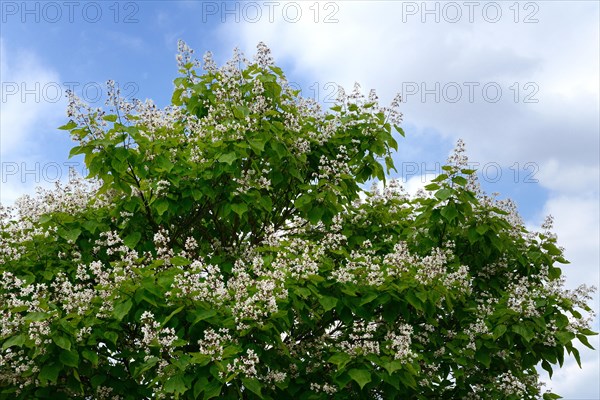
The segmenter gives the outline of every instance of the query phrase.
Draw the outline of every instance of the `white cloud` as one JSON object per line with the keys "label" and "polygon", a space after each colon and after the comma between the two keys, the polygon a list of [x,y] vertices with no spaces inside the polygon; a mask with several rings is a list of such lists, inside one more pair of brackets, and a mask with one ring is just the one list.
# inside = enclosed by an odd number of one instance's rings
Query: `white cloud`
{"label": "white cloud", "polygon": [[0,202],[8,204],[18,197],[17,193],[32,192],[37,182],[44,184],[43,168],[38,163],[45,159],[45,154],[48,150],[48,143],[56,139],[47,135],[47,132],[55,132],[55,128],[64,122],[65,102],[58,73],[46,65],[33,53],[23,50],[15,50],[7,46],[4,40],[0,40],[2,87],[0,130],[0,152],[2,176],[0,178]]}
{"label": "white cloud", "polygon": [[32,52],[7,50],[4,40],[0,40],[0,44],[2,56],[2,116],[0,130],[1,153],[3,157],[9,154],[19,153],[29,146],[35,126],[42,122],[47,125],[49,119],[57,122],[64,112],[63,93],[54,89],[62,88],[58,73],[45,65]]}
{"label": "white cloud", "polygon": [[424,187],[431,183],[431,180],[435,178],[438,174],[423,174],[418,176],[414,176],[408,179],[403,185],[405,189],[409,195],[414,196],[420,189],[424,189]]}
{"label": "white cloud", "polygon": [[[540,369],[540,375],[542,379],[546,384],[545,389],[549,390],[562,396],[564,400],[597,400],[599,397],[598,371],[600,370],[600,360],[598,350],[592,350],[580,344],[576,346],[579,349],[581,358],[581,369],[571,355],[565,354],[565,361],[562,368],[555,367],[553,377],[550,379],[545,371]],[[590,344],[596,349],[600,348],[600,342],[597,336],[590,338]]]}
{"label": "white cloud", "polygon": [[[446,135],[465,138],[474,159],[495,161],[510,165],[516,161],[542,162],[551,156],[577,163],[597,161],[598,135],[598,64],[597,5],[585,3],[538,3],[539,9],[534,16],[540,20],[535,24],[513,23],[514,16],[507,2],[503,7],[504,16],[498,24],[486,23],[477,12],[474,23],[421,23],[419,14],[402,23],[403,2],[338,2],[339,10],[335,16],[340,21],[334,24],[314,23],[312,10],[305,6],[302,20],[292,24],[280,18],[271,24],[265,16],[257,23],[225,24],[220,31],[230,46],[239,45],[251,53],[258,41],[265,41],[272,49],[277,60],[293,64],[292,76],[300,71],[322,85],[331,80],[349,88],[355,80],[361,82],[364,88],[377,88],[384,99],[414,83],[419,87],[419,94],[409,97],[403,108],[407,120],[421,128],[432,126]],[[502,91],[502,99],[497,103],[486,102],[481,89],[488,82],[497,82]],[[456,82],[464,95],[455,105],[444,100],[443,85]],[[427,95],[425,104],[421,102],[422,88],[434,89],[436,81],[440,83],[441,102],[435,103],[433,95]],[[477,82],[473,103],[469,103],[467,82]],[[539,103],[524,103],[526,95],[532,95]],[[533,10],[521,10],[520,20]],[[517,86],[519,91],[516,104],[514,99]]]}
{"label": "white cloud", "polygon": [[541,185],[558,193],[573,193],[583,195],[591,193],[598,193],[600,178],[600,168],[599,164],[589,165],[576,164],[566,168],[555,159],[551,159],[539,166],[539,172],[537,175]]}
{"label": "white cloud", "polygon": [[571,263],[562,268],[568,279],[567,283],[572,287],[580,283],[586,283],[591,285],[600,286],[600,256],[598,248],[600,241],[600,210],[597,196],[582,197],[574,195],[562,195],[549,199],[544,208],[544,213],[553,215],[555,224],[555,231],[558,236],[558,243],[565,248],[565,256]]}

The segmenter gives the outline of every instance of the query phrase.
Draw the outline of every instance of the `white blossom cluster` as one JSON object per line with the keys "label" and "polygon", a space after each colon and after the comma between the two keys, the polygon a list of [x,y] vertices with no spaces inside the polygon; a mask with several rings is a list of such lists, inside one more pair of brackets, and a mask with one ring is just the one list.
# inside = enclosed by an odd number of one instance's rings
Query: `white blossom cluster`
{"label": "white blossom cluster", "polygon": [[227,365],[227,371],[230,376],[235,375],[241,374],[249,378],[256,378],[258,374],[257,367],[260,361],[255,351],[251,349],[247,349],[246,354],[234,359],[233,362]]}
{"label": "white blossom cluster", "polygon": [[331,384],[327,383],[323,383],[311,382],[310,385],[310,389],[315,392],[323,392],[331,395],[335,394],[338,390],[339,389],[335,386]]}
{"label": "white blossom cluster", "polygon": [[317,245],[311,241],[305,240],[301,238],[293,238],[291,241],[287,242],[281,252],[278,253],[276,258],[272,263],[272,268],[283,271],[291,277],[295,279],[306,279],[311,275],[318,275],[319,260],[325,253],[324,246]]}
{"label": "white blossom cluster", "polygon": [[437,248],[432,250],[431,254],[424,257],[419,260],[417,268],[416,279],[425,285],[431,284],[434,280],[446,272],[447,256],[441,249]]}
{"label": "white blossom cluster", "polygon": [[[592,298],[591,294],[597,290],[596,287],[583,284],[574,289],[565,289],[565,280],[564,275],[557,279],[550,279],[548,268],[544,266],[539,273],[528,277],[516,277],[510,272],[506,273],[510,281],[507,288],[508,293],[507,300],[507,306],[524,318],[535,317],[539,317],[543,311],[543,306],[536,303],[536,299],[544,298],[551,299],[555,299],[560,305],[563,298],[580,310],[584,310],[588,307],[586,305]],[[586,317],[570,318],[567,327],[568,330],[575,333],[581,329],[590,329],[596,314],[594,310],[589,310]],[[553,329],[551,327],[547,333],[546,340],[549,343],[555,343],[552,333]]]}
{"label": "white blossom cluster", "polygon": [[235,342],[228,329],[222,328],[216,331],[211,328],[206,328],[204,332],[204,339],[198,340],[199,352],[210,356],[212,361],[218,361],[222,359],[225,344]]}
{"label": "white blossom cluster", "polygon": [[166,266],[170,266],[171,258],[175,256],[173,250],[170,245],[169,232],[165,229],[161,229],[155,233],[153,239],[155,246],[157,255],[157,259],[164,260]]}
{"label": "white blossom cluster", "polygon": [[333,279],[341,283],[346,283],[351,282],[356,284],[362,282],[372,286],[379,286],[385,282],[383,267],[381,261],[381,257],[376,255],[370,240],[365,240],[362,245],[363,251],[352,250],[347,261],[342,265],[331,273]]}
{"label": "white blossom cluster", "polygon": [[19,393],[24,387],[36,384],[37,382],[34,375],[27,376],[28,371],[39,372],[39,368],[35,365],[34,361],[27,356],[24,350],[13,351],[13,349],[9,348],[0,352],[0,370],[2,370],[1,381],[8,383],[19,388]]}
{"label": "white blossom cluster", "polygon": [[179,298],[186,298],[198,301],[204,301],[216,306],[229,304],[239,330],[249,326],[246,322],[251,321],[260,323],[261,320],[278,311],[277,301],[287,299],[287,291],[284,287],[285,273],[281,265],[277,268],[266,268],[260,255],[248,250],[243,258],[238,259],[235,263],[230,277],[225,279],[219,267],[205,264],[199,260],[193,261],[190,266],[175,276],[171,289],[165,296],[172,301]]}
{"label": "white blossom cluster", "polygon": [[206,265],[199,260],[195,260],[191,264],[188,269],[177,275],[175,277],[170,291],[165,294],[167,298],[172,300],[176,298],[188,298],[197,301],[204,301],[216,306],[222,305],[226,300],[230,298],[223,276],[219,268],[213,265]]}
{"label": "white blossom cluster", "polygon": [[466,327],[465,332],[468,337],[469,341],[466,346],[467,349],[476,350],[476,342],[475,344],[476,339],[482,335],[490,333],[489,329],[485,323],[484,319],[477,319],[476,321],[470,324]]}
{"label": "white blossom cluster", "polygon": [[268,164],[267,162],[266,168],[263,169],[259,175],[256,170],[252,169],[243,170],[241,178],[233,178],[233,182],[234,182],[238,185],[235,190],[235,193],[239,194],[243,194],[248,193],[251,189],[264,190],[269,190],[271,186],[271,181],[265,175],[269,174]]}
{"label": "white blossom cluster", "polygon": [[232,305],[232,312],[239,330],[250,327],[245,320],[250,320],[261,325],[263,319],[278,311],[277,301],[282,300],[287,298],[288,292],[284,285],[285,275],[280,271],[263,268],[263,259],[259,256],[255,255],[251,258],[251,264],[247,263],[240,259],[235,262],[233,269],[233,276],[227,281],[227,287],[231,295]]}
{"label": "white blossom cluster", "polygon": [[288,376],[288,373],[282,371],[274,370],[269,370],[265,375],[259,375],[258,379],[262,382],[268,384],[272,390],[275,390],[275,383],[279,383],[285,381]]}
{"label": "white blossom cluster", "polygon": [[352,250],[347,261],[332,272],[332,278],[342,283],[352,282],[357,283],[365,283],[372,286],[378,286],[384,283],[386,278],[396,279],[401,278],[410,271],[414,271],[416,280],[423,285],[430,285],[439,278],[446,286],[460,287],[460,291],[467,293],[470,289],[472,280],[467,266],[449,267],[449,260],[453,258],[451,246],[445,249],[437,248],[433,249],[429,255],[422,257],[412,254],[409,250],[406,242],[401,241],[394,244],[393,251],[381,257],[376,255],[369,240],[365,240],[362,247],[362,251]]}
{"label": "white blossom cluster", "polygon": [[272,65],[274,61],[271,54],[271,50],[268,47],[264,42],[260,42],[257,46],[257,52],[255,56],[255,60],[259,67],[265,69]]}
{"label": "white blossom cluster", "polygon": [[95,395],[95,399],[100,400],[121,400],[122,398],[121,396],[117,395],[113,395],[113,388],[107,386],[103,386],[101,385],[97,387]]}
{"label": "white blossom cluster", "polygon": [[[539,381],[539,376],[536,374],[529,374],[522,377],[517,377],[509,371],[490,378],[488,383],[493,385],[495,390],[500,392],[503,397],[516,396],[520,398],[526,398],[528,393],[528,388],[535,387],[539,392],[545,383]],[[485,398],[486,394],[489,395],[489,390],[486,384],[475,384],[471,386],[471,392],[467,395],[466,399],[471,400],[476,400]],[[469,372],[476,376],[481,374],[481,371],[475,370]]]}
{"label": "white blossom cluster", "polygon": [[343,178],[351,173],[348,164],[349,159],[346,148],[345,146],[340,146],[336,159],[331,159],[322,154],[319,163],[319,171],[312,177],[320,182],[323,181],[335,186],[339,186]]}
{"label": "white blossom cluster", "polygon": [[95,289],[88,284],[76,283],[75,284],[62,272],[57,274],[56,279],[51,285],[51,288],[54,289],[54,302],[62,305],[64,312],[68,314],[72,313],[76,313],[83,316],[93,306],[92,302],[99,293],[97,289]]}
{"label": "white blossom cluster", "polygon": [[389,347],[394,352],[394,359],[398,360],[409,361],[417,355],[410,348],[412,340],[413,327],[407,324],[400,324],[397,328],[395,332],[387,332],[385,339],[390,342]]}
{"label": "white blossom cluster", "polygon": [[355,321],[352,327],[352,333],[349,334],[348,340],[344,340],[339,343],[340,350],[341,350],[352,356],[357,356],[361,355],[374,354],[378,355],[380,352],[380,344],[379,339],[374,336],[378,328],[379,324],[373,321],[366,322],[358,320],[360,321]]}
{"label": "white blossom cluster", "polygon": [[57,226],[45,228],[37,223],[41,216],[49,213],[60,212],[67,214],[75,214],[91,207],[104,207],[110,200],[110,194],[97,195],[98,183],[84,180],[72,170],[67,184],[56,182],[53,189],[36,188],[36,196],[24,195],[16,200],[14,206],[4,206],[0,204],[0,230],[7,235],[0,235],[0,265],[10,261],[18,261],[25,250],[23,243],[34,240],[38,237],[51,237],[57,234]]}
{"label": "white blossom cluster", "polygon": [[142,338],[138,339],[135,339],[135,344],[148,350],[151,346],[159,346],[162,351],[172,352],[174,345],[174,343],[178,338],[173,328],[165,327],[161,327],[160,323],[156,321],[153,313],[149,311],[144,311],[140,317]]}

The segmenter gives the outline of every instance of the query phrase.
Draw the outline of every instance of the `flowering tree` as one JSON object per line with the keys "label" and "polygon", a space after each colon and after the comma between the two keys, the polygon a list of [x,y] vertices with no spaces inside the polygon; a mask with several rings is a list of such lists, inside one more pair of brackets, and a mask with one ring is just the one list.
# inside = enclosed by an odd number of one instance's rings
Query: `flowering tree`
{"label": "flowering tree", "polygon": [[[70,94],[69,123],[62,127],[79,143],[70,153],[84,155],[90,179],[73,178],[67,185],[21,198],[14,208],[1,208],[0,259],[0,398],[38,398],[125,399],[158,398],[201,399],[533,399],[542,395],[536,365],[552,373],[553,363],[562,365],[566,350],[580,362],[574,339],[588,346],[591,287],[565,291],[558,263],[566,263],[548,222],[541,233],[527,231],[511,203],[486,196],[478,189],[475,171],[468,169],[461,142],[440,176],[415,196],[410,196],[393,180],[382,191],[363,192],[362,185],[375,178],[382,180],[393,166],[391,151],[397,147],[391,129],[401,132],[397,98],[389,108],[380,106],[373,91],[365,98],[357,87],[349,97],[341,91],[337,104],[327,113],[292,89],[262,43],[252,63],[239,54],[219,69],[207,53],[200,76],[190,48],[180,42],[179,66],[182,76],[176,79],[172,105],[161,111],[150,102],[125,102],[110,83],[109,112],[90,108]],[[559,398],[546,392],[544,399]]]}

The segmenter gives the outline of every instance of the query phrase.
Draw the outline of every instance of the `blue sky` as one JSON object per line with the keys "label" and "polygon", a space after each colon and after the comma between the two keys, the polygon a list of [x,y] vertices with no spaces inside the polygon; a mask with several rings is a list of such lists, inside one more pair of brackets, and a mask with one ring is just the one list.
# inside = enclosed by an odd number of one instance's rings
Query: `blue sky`
{"label": "blue sky", "polygon": [[[272,50],[276,61],[304,94],[327,104],[337,83],[350,91],[355,80],[366,90],[375,88],[383,102],[389,102],[397,92],[402,92],[406,139],[400,138],[396,163],[407,188],[422,186],[427,175],[438,171],[459,137],[465,139],[470,159],[479,165],[484,189],[515,200],[528,226],[537,227],[548,213],[555,217],[557,234],[572,263],[564,268],[570,285],[599,283],[599,183],[600,179],[599,80],[599,3],[595,1],[476,2],[338,1],[274,2],[170,1],[43,2],[1,1],[0,76],[2,87],[0,134],[0,202],[9,203],[23,193],[32,193],[36,185],[48,186],[68,173],[67,157],[72,141],[56,128],[66,122],[64,90],[70,87],[94,106],[102,106],[106,80],[114,79],[127,97],[151,98],[160,106],[168,105],[177,71],[175,59],[177,39],[184,39],[200,56],[210,49],[220,64],[229,58],[235,46],[252,56],[257,43],[263,40]],[[600,374],[598,351],[583,351],[584,370],[569,362],[548,385],[569,399],[600,399],[597,382]]]}

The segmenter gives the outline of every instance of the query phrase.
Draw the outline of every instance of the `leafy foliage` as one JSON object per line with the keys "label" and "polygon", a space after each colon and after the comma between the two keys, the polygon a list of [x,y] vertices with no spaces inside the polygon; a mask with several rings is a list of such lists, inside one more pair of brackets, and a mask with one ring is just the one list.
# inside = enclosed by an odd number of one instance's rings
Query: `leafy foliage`
{"label": "leafy foliage", "polygon": [[[541,395],[536,366],[551,371],[564,362],[565,350],[580,362],[574,339],[588,346],[589,321],[581,314],[593,312],[586,303],[591,289],[564,290],[559,263],[566,263],[548,224],[541,233],[527,232],[510,202],[497,201],[478,191],[475,172],[467,169],[461,142],[441,175],[416,196],[410,196],[393,180],[382,191],[363,192],[362,185],[375,178],[383,180],[393,167],[392,152],[397,146],[392,129],[402,133],[397,99],[391,107],[380,107],[373,92],[366,99],[357,88],[326,113],[287,85],[282,70],[272,64],[268,49],[261,43],[254,63],[237,53],[223,68],[217,68],[208,54],[204,60],[205,74],[198,75],[191,50],[181,43],[178,59],[182,76],[176,79],[172,106],[160,111],[150,102],[126,103],[111,86],[109,113],[89,108],[72,96],[69,110],[70,122],[63,126],[79,143],[70,154],[83,155],[90,174],[87,181],[74,178],[69,185],[21,199],[16,209],[2,208],[0,307],[0,398],[41,398],[316,399],[462,399],[475,398],[534,399]],[[558,398],[546,392],[544,399]]]}

